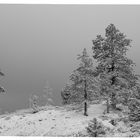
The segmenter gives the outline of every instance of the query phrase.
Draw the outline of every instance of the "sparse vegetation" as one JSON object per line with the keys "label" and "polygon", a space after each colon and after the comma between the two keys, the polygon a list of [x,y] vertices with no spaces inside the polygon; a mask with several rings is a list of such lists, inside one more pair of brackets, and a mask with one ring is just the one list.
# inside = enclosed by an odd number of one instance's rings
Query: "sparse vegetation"
{"label": "sparse vegetation", "polygon": [[44,96],[46,99],[46,105],[54,104],[53,103],[53,95],[52,88],[50,86],[48,81],[47,80],[46,85],[44,89]]}
{"label": "sparse vegetation", "polygon": [[99,123],[95,117],[94,119],[89,122],[88,127],[86,127],[87,133],[90,135],[88,136],[94,137],[98,137],[102,135],[105,135],[105,132],[103,124],[100,122]]}
{"label": "sparse vegetation", "polygon": [[[130,136],[128,137],[140,136],[140,90],[139,75],[135,75],[134,68],[135,63],[131,59],[127,58],[127,52],[129,47],[131,47],[131,40],[127,38],[125,34],[120,32],[115,26],[114,24],[110,24],[105,30],[105,38],[99,35],[92,41],[93,43],[92,52],[93,50],[93,58],[88,55],[86,48],[83,49],[82,54],[78,55],[78,59],[80,62],[79,66],[72,73],[69,78],[69,83],[67,83],[61,92],[62,101],[63,105],[68,105],[64,107],[49,106],[48,108],[38,106],[38,95],[32,94],[29,100],[30,107],[32,110],[32,115],[36,113],[31,121],[26,115],[30,113],[30,109],[28,113],[16,114],[16,117],[6,113],[6,117],[2,121],[12,122],[17,117],[21,124],[16,126],[18,127],[23,124],[23,119],[26,123],[25,124],[32,127],[33,131],[24,133],[24,131],[20,131],[17,135],[23,136],[38,133],[37,130],[40,131],[39,127],[34,129],[34,125],[38,124],[45,128],[50,127],[46,132],[44,128],[41,130],[42,136],[56,136],[60,135],[67,136],[83,137],[88,136],[92,137],[113,136]],[[53,97],[52,90],[47,82],[44,91],[44,96],[42,96],[46,98],[47,105],[53,104]],[[97,63],[96,67],[93,66],[93,61],[94,59]],[[5,91],[0,85],[0,92],[5,92]],[[62,127],[64,128],[57,133],[56,130]],[[0,71],[0,77],[5,75]],[[66,129],[68,129],[68,133],[63,133]],[[8,129],[6,129],[2,132],[7,133]],[[4,123],[3,128],[8,124]],[[86,117],[81,116],[83,113]],[[16,125],[18,122],[15,122]],[[15,129],[15,125],[13,128]]]}
{"label": "sparse vegetation", "polygon": [[33,113],[37,113],[39,110],[38,103],[38,99],[37,95],[33,94],[32,94],[29,100],[30,104],[30,108],[31,108]]}
{"label": "sparse vegetation", "polygon": [[[93,64],[93,60],[88,55],[85,48],[83,52],[79,57],[81,61],[80,66],[74,72],[70,77],[70,83],[65,86],[61,93],[62,98],[64,104],[71,104],[74,102],[79,102],[77,103],[85,102],[84,111],[84,115],[87,116],[87,100],[92,104],[94,100],[98,100],[100,99],[106,101],[106,109],[103,114],[108,114],[112,113],[118,116],[117,118],[111,118],[106,116],[104,121],[108,120],[111,125],[115,128],[111,130],[111,134],[114,135],[120,133],[126,133],[126,131],[130,132],[130,127],[131,126],[127,127],[131,121],[136,122],[140,122],[140,90],[139,75],[135,74],[134,69],[135,64],[132,60],[127,57],[127,52],[130,47],[132,47],[131,42],[132,40],[127,38],[125,34],[121,32],[116,28],[114,24],[109,24],[105,30],[105,37],[100,36],[102,35],[97,35],[96,39],[93,40],[93,48],[92,46],[94,60],[97,62],[97,66],[94,68]],[[100,135],[100,132],[105,134],[103,127],[100,123],[98,123],[97,119],[93,119],[89,124],[87,128],[88,135],[96,137]],[[127,129],[123,129],[123,128],[119,126],[122,122]],[[128,136],[134,136],[132,133]],[[101,118],[104,119],[104,117]],[[116,122],[119,121],[119,123]]]}

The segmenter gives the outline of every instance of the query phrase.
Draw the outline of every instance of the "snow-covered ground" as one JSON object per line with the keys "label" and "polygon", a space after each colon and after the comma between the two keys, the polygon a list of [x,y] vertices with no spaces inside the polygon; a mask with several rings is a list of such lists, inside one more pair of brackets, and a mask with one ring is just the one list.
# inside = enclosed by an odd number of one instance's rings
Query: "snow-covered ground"
{"label": "snow-covered ground", "polygon": [[[83,108],[73,108],[73,106],[57,107],[59,106],[48,106],[40,108],[39,112],[33,114],[31,110],[30,109],[17,111],[13,113],[10,114],[0,115],[0,135],[3,136],[76,136],[82,132],[82,134],[86,132],[86,131],[85,127],[88,126],[89,121],[96,117],[99,122],[101,122],[106,129],[107,130],[105,135],[103,136],[111,136],[109,137],[120,136],[126,137],[135,136],[140,136],[140,123],[138,122],[129,122],[128,117],[124,117],[126,116],[121,112],[122,111],[116,112],[113,111],[108,114],[104,114],[105,108],[106,110],[106,105],[103,103],[96,104],[98,103],[94,104],[93,104],[88,107],[88,116],[84,116],[83,113]],[[113,118],[116,122],[116,125],[112,125],[110,122]]]}
{"label": "snow-covered ground", "polygon": [[5,136],[3,135],[10,136],[58,136],[66,136],[83,130],[88,124],[89,120],[90,120],[101,115],[103,112],[105,108],[102,104],[95,104],[89,106],[88,111],[89,116],[84,116],[82,111],[72,110],[62,107],[49,107],[45,109],[43,109],[37,113],[33,114],[31,112],[29,113],[17,112],[12,114],[0,116],[0,135]]}

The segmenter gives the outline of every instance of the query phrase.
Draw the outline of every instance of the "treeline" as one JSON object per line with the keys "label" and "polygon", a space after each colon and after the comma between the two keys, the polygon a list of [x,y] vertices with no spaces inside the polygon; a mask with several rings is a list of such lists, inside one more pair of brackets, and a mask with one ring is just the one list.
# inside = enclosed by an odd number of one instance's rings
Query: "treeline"
{"label": "treeline", "polygon": [[[130,115],[130,120],[140,120],[140,114],[138,118],[140,103],[140,92],[139,75],[135,74],[134,69],[135,64],[132,60],[128,58],[126,54],[128,50],[131,46],[131,39],[128,39],[125,34],[120,32],[114,25],[115,24],[110,24],[105,30],[105,36],[98,35],[92,42],[93,43],[92,50],[92,57],[89,56],[85,47],[81,55],[78,55],[78,59],[80,63],[77,69],[73,71],[69,78],[69,83],[65,85],[65,86],[61,92],[61,96],[63,100],[63,104],[70,104],[75,103],[80,104],[84,104],[84,115],[87,116],[87,107],[90,102],[94,100],[99,99],[106,100],[107,109],[107,113],[109,113],[110,109],[117,110],[117,104],[122,104],[129,107]],[[93,67],[93,60],[97,65]]]}

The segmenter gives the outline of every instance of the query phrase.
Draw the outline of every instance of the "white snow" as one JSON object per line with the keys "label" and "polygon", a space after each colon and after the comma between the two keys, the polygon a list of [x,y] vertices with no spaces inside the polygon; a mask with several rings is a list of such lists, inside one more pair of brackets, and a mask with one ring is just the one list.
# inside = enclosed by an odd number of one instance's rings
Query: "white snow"
{"label": "white snow", "polygon": [[4,116],[1,116],[0,119],[0,135],[5,136],[3,135],[10,136],[65,136],[84,130],[85,128],[88,124],[89,120],[90,120],[101,115],[105,109],[105,106],[102,104],[93,104],[95,105],[90,105],[89,109],[88,107],[88,112],[89,116],[84,116],[82,111],[78,111],[72,110],[68,111],[67,108],[59,107],[49,107],[49,109],[43,109],[37,113],[33,114],[28,112],[24,113],[18,113],[18,112]]}

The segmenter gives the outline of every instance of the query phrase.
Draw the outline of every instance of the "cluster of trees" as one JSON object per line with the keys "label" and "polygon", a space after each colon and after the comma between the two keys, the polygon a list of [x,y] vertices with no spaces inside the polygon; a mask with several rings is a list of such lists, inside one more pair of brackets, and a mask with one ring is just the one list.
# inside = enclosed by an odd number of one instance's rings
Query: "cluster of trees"
{"label": "cluster of trees", "polygon": [[[79,54],[78,59],[80,60],[80,64],[78,68],[73,71],[72,75],[70,75],[70,83],[65,86],[61,93],[62,98],[64,104],[77,103],[84,103],[84,115],[87,116],[87,102],[92,101],[95,99],[100,98],[106,100],[107,106],[107,113],[109,113],[110,108],[115,109],[117,104],[121,103],[129,106],[129,108],[134,108],[134,104],[133,99],[137,100],[140,99],[140,95],[139,75],[135,75],[134,69],[135,63],[131,59],[127,58],[127,51],[130,46],[131,48],[131,40],[126,38],[126,35],[120,32],[113,24],[109,24],[105,30],[105,37],[100,36],[102,35],[97,35],[96,39],[93,40],[93,45],[92,49],[93,53],[93,58],[90,58],[85,48],[83,51],[81,56]],[[93,59],[97,64],[96,68],[93,65]]]}

